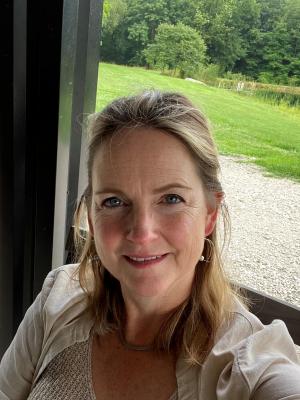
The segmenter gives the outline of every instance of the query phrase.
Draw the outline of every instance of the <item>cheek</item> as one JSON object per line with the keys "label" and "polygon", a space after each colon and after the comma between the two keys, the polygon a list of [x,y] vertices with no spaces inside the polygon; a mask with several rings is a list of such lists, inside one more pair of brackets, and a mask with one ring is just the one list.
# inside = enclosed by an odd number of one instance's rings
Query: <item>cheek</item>
{"label": "cheek", "polygon": [[168,236],[176,247],[180,249],[185,248],[189,248],[194,245],[198,247],[201,242],[201,238],[204,238],[205,226],[205,219],[201,216],[192,215],[187,213],[183,213],[178,215],[175,215],[166,222],[165,226],[168,233]]}
{"label": "cheek", "polygon": [[95,221],[94,230],[94,236],[97,249],[101,259],[101,255],[105,254],[105,253],[109,252],[117,247],[123,234],[122,229],[122,225],[120,224],[120,220],[115,220],[112,218],[102,218]]}

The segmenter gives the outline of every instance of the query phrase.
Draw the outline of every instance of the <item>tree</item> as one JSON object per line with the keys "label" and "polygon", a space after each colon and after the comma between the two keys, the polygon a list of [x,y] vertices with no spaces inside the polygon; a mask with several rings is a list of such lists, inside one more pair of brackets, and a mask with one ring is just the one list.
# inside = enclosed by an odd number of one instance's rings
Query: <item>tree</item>
{"label": "tree", "polygon": [[126,0],[105,0],[103,8],[102,35],[102,43],[101,50],[100,54],[101,60],[109,61],[113,61],[121,64],[122,63],[126,62],[124,58],[124,52],[126,51],[127,43],[125,38],[123,22],[125,17],[127,14],[127,5]]}
{"label": "tree", "polygon": [[181,77],[193,74],[205,60],[205,55],[206,47],[204,42],[199,33],[191,27],[187,26],[182,23],[175,24],[177,25],[167,24],[162,24],[158,27],[154,42],[148,46],[144,52],[144,54],[149,65],[157,67],[162,70],[166,69],[174,71],[174,75],[177,69]]}
{"label": "tree", "polygon": [[260,28],[261,32],[270,32],[274,31],[274,26],[281,20],[284,6],[286,2],[286,0],[258,0],[258,4],[259,3],[261,8],[260,17],[261,22],[260,24]]}
{"label": "tree", "polygon": [[[153,66],[175,70],[179,70],[182,75],[192,74],[196,70],[199,63],[203,62],[203,57],[198,57],[196,47],[189,46],[191,42],[196,43],[200,36],[201,42],[198,46],[198,53],[202,54],[206,53],[206,61],[219,66],[221,72],[230,71],[279,83],[300,84],[300,0],[153,0],[149,1],[139,0],[104,0],[101,59],[121,64],[146,65],[146,61]],[[188,27],[191,38],[182,40]],[[158,27],[165,24],[165,28],[161,30],[158,36]],[[174,25],[180,33],[176,37]],[[195,39],[195,29],[199,34]],[[178,43],[183,43],[180,50]],[[187,58],[184,62],[182,54]]]}
{"label": "tree", "polygon": [[194,17],[194,26],[201,34],[207,46],[207,55],[212,63],[220,65],[224,71],[233,70],[236,62],[246,57],[249,48],[250,48],[255,29],[259,24],[260,8],[256,0],[199,0],[199,8]]}
{"label": "tree", "polygon": [[168,12],[169,19],[169,23],[174,24],[181,22],[186,25],[190,26],[195,29],[194,23],[193,23],[195,15],[199,8],[199,0],[167,0],[166,5]]}
{"label": "tree", "polygon": [[162,23],[170,23],[175,24],[179,22],[183,22],[187,25],[191,25],[198,6],[198,0],[153,0],[149,1],[135,0],[105,0],[104,5],[104,15],[102,59],[119,63],[135,65],[145,65],[145,59],[143,51],[150,43],[153,43],[158,26]]}
{"label": "tree", "polygon": [[153,42],[157,28],[162,22],[169,22],[169,15],[166,3],[167,0],[153,0],[149,1],[133,0],[127,0],[128,9],[128,13],[123,22],[127,30],[128,52],[127,51],[128,63],[134,65],[145,65],[145,59],[143,51],[147,46],[148,44]]}
{"label": "tree", "polygon": [[[261,23],[256,42],[252,43],[251,50],[248,55],[247,62],[252,62],[254,67],[251,75],[265,82],[274,83],[299,85],[300,81],[300,17],[300,0],[261,0]],[[237,68],[242,67],[238,64]]]}
{"label": "tree", "polygon": [[103,18],[102,25],[104,30],[112,33],[119,25],[122,21],[125,15],[127,10],[127,6],[125,0],[106,0],[104,1],[103,12]]}
{"label": "tree", "polygon": [[294,84],[300,85],[300,0],[288,0],[286,5],[285,12],[285,18],[287,30],[289,38],[289,51],[290,49],[289,56],[290,63],[289,74],[289,79],[294,82]]}

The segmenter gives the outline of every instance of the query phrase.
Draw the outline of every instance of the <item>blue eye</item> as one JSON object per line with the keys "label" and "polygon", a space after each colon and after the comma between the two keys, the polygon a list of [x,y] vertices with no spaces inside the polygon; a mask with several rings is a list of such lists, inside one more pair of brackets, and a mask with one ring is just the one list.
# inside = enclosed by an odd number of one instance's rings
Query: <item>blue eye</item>
{"label": "blue eye", "polygon": [[112,197],[105,199],[102,203],[103,206],[109,208],[114,208],[122,206],[124,203],[123,201],[116,197]]}
{"label": "blue eye", "polygon": [[174,194],[169,194],[164,197],[164,202],[168,204],[176,204],[180,203],[184,201],[182,197],[178,195]]}

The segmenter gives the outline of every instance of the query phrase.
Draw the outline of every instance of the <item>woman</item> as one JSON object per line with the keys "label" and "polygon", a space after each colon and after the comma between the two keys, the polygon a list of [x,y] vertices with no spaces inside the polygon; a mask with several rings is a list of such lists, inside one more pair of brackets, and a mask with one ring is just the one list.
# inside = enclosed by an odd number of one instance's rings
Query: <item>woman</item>
{"label": "woman", "polygon": [[78,235],[77,242],[81,249],[79,264],[64,266],[50,272],[39,295],[25,317],[1,364],[0,381],[0,399],[126,399],[187,400],[300,399],[300,371],[293,343],[284,324],[279,320],[266,327],[245,308],[223,274],[217,240],[216,225],[219,213],[225,210],[223,202],[224,194],[218,178],[219,166],[216,150],[205,117],[183,95],[150,91],[137,96],[116,100],[93,118],[90,128],[91,134],[88,155],[88,187],[76,213],[77,233],[86,213],[89,229],[84,237]]}

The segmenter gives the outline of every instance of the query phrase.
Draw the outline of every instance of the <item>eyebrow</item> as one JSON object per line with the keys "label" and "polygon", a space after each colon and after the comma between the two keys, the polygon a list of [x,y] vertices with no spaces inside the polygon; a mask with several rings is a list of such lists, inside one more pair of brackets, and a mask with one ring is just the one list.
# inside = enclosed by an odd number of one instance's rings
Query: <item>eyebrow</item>
{"label": "eyebrow", "polygon": [[185,185],[184,185],[177,183],[170,183],[172,184],[168,184],[154,190],[154,193],[159,193],[172,189],[179,189],[192,190],[192,188]]}
{"label": "eyebrow", "polygon": [[100,190],[95,191],[94,194],[97,195],[107,194],[108,193],[123,194],[123,192],[119,190],[112,188],[106,187],[108,188],[104,188]]}
{"label": "eyebrow", "polygon": [[[153,193],[156,194],[160,193],[173,189],[177,189],[192,190],[192,188],[188,186],[177,183],[173,183],[162,186],[156,189],[154,189]],[[119,190],[112,187],[106,187],[108,188],[104,188],[95,192],[95,195],[99,195],[107,193],[110,193],[123,194],[123,192]]]}

